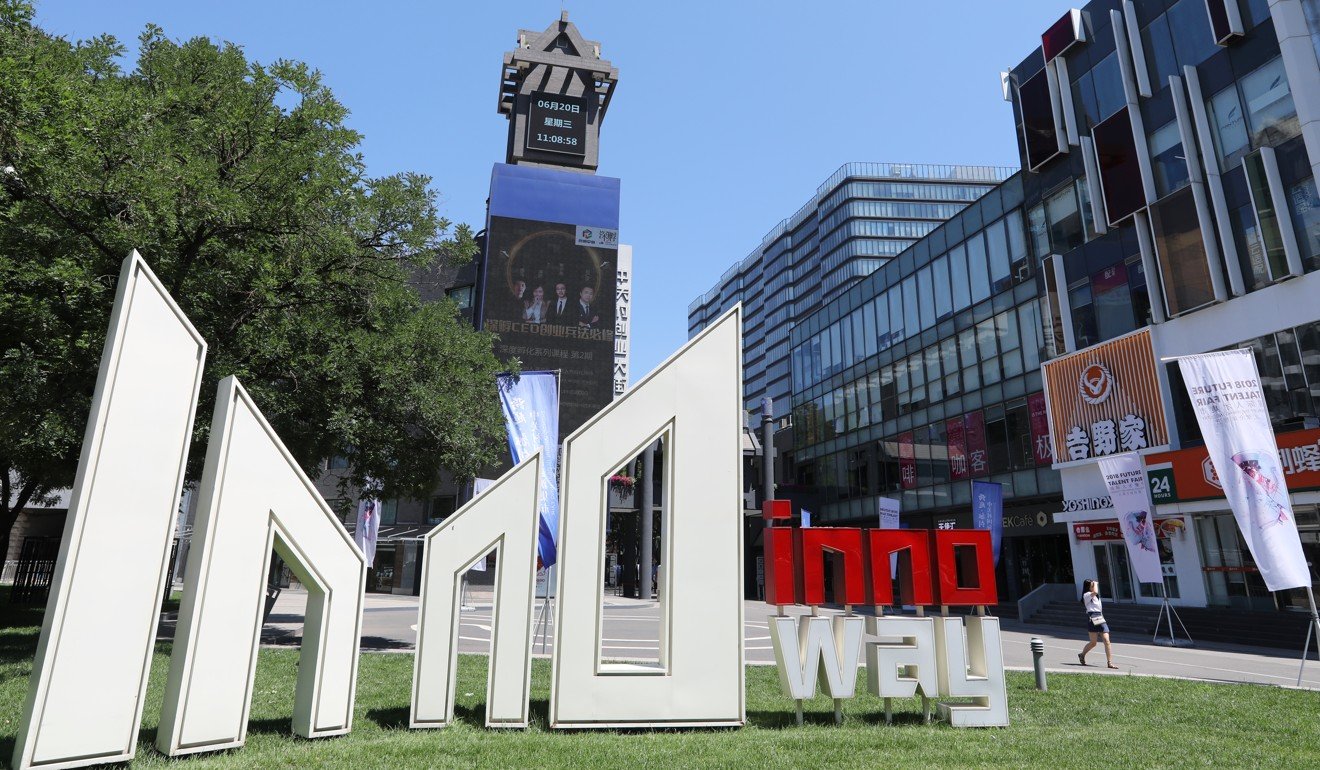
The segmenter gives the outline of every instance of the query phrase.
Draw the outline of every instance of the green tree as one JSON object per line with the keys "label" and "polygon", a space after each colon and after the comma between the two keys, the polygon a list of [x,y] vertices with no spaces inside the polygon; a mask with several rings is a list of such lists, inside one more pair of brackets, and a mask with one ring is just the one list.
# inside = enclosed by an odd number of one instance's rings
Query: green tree
{"label": "green tree", "polygon": [[502,431],[493,375],[504,367],[492,356],[492,338],[465,325],[450,302],[423,303],[407,279],[423,271],[448,269],[469,259],[475,251],[469,228],[440,218],[429,178],[411,173],[372,178],[357,150],[361,136],[344,125],[348,112],[310,67],[293,61],[250,63],[239,47],[202,38],[175,43],[154,26],[144,31],[134,69],[119,67],[126,49],[109,36],[73,44],[37,28],[26,0],[0,0],[0,486],[0,554],[6,553],[13,521],[26,504],[72,483],[121,261],[136,247],[210,344],[190,467],[195,479],[204,450],[217,381],[237,374],[309,475],[316,476],[321,458],[341,454],[351,463],[345,482],[388,497],[427,493],[442,466],[463,477],[499,459]]}

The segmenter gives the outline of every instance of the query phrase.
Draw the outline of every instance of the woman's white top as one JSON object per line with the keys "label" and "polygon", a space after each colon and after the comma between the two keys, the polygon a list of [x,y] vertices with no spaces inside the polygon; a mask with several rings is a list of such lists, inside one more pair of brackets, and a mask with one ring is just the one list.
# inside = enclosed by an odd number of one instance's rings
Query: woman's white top
{"label": "woman's white top", "polygon": [[544,300],[540,301],[533,300],[527,306],[523,314],[524,320],[534,323],[543,323],[545,319],[545,313],[547,306]]}
{"label": "woman's white top", "polygon": [[1089,592],[1085,592],[1083,598],[1085,610],[1089,613],[1102,613],[1101,601],[1097,594]]}

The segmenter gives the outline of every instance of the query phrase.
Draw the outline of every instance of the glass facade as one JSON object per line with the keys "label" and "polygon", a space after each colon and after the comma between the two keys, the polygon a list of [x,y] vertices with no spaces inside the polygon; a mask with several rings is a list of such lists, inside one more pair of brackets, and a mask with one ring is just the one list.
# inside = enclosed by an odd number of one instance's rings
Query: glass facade
{"label": "glass facade", "polygon": [[[842,167],[822,183],[811,200],[769,232],[755,250],[724,273],[717,285],[689,304],[689,337],[738,302],[744,303],[744,396],[747,410],[758,412],[761,397],[773,398],[776,418],[787,417],[790,411],[791,378],[788,336],[798,322],[904,251],[1013,172],[1010,168],[872,163],[852,163]],[[844,366],[858,355],[862,345],[854,346],[876,322],[873,315],[834,347],[816,352],[816,361],[823,366]],[[920,322],[921,310],[914,298],[910,328]],[[922,284],[922,290],[934,291],[933,279]],[[887,316],[879,327],[889,331],[891,322]],[[906,322],[900,304],[898,329]]]}
{"label": "glass facade", "polygon": [[[949,508],[970,501],[969,478],[1002,482],[1009,502],[1058,492],[1058,476],[1036,450],[1041,428],[1031,420],[1032,407],[1042,403],[1039,367],[1045,351],[1039,265],[1044,253],[1031,253],[1020,176],[1015,176],[936,230],[933,236],[876,271],[796,327],[792,334],[794,455],[792,485],[812,491],[816,521],[831,523],[870,518],[879,495],[901,497],[905,514]],[[1081,228],[1075,197],[1071,212]]]}

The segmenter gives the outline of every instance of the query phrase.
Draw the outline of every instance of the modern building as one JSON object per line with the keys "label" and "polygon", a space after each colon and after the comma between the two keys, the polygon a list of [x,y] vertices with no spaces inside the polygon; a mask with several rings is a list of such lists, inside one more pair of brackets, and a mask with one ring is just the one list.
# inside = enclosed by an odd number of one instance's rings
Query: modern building
{"label": "modern building", "polygon": [[1043,582],[1072,582],[1066,529],[1049,518],[1061,501],[1059,475],[1051,469],[1040,363],[1055,353],[1047,325],[1038,254],[1030,251],[1024,204],[1024,175],[1016,175],[979,198],[905,251],[794,327],[791,336],[793,450],[782,466],[779,495],[813,511],[813,524],[878,526],[880,497],[899,499],[904,527],[929,528],[971,527],[971,480],[1000,482],[1005,500],[1004,542],[998,571],[1002,597],[1012,601]]}
{"label": "modern building", "polygon": [[746,410],[756,415],[763,396],[773,398],[776,418],[788,417],[790,389],[788,354],[789,333],[799,322],[901,252],[1009,176],[1016,169],[998,167],[886,163],[848,163],[836,170],[797,212],[771,229],[750,254],[727,270],[716,285],[688,305],[689,338],[740,301],[744,306],[744,385]]}
{"label": "modern building", "polygon": [[1041,265],[1053,326],[1062,342],[1060,358],[1046,365],[1054,454],[1062,485],[1063,507],[1053,518],[1066,524],[1075,574],[1099,577],[1104,594],[1139,603],[1159,603],[1160,587],[1134,581],[1094,458],[1134,448],[1144,453],[1154,499],[1166,588],[1174,604],[1293,610],[1305,604],[1304,591],[1267,592],[1241,536],[1209,462],[1174,357],[1229,348],[1254,350],[1313,581],[1320,561],[1320,451],[1316,398],[1320,393],[1320,207],[1315,178],[1320,165],[1320,5],[1310,0],[1099,0],[1070,11],[1044,32],[1041,46],[1007,75],[1024,165],[1024,200],[1034,251],[1051,254]]}
{"label": "modern building", "polygon": [[1012,600],[1041,585],[1098,577],[1104,595],[1123,601],[1158,605],[1162,589],[1135,581],[1096,461],[1097,456],[1138,450],[1147,465],[1168,595],[1175,605],[1260,610],[1299,609],[1304,591],[1266,592],[1208,461],[1174,357],[1230,347],[1255,351],[1305,552],[1320,588],[1320,315],[1320,202],[1315,180],[1320,154],[1320,3],[1298,0],[1097,0],[1043,26],[1042,45],[1003,76],[1024,169],[800,322],[791,332],[792,447],[780,477],[782,494],[811,507],[817,523],[875,525],[879,496],[900,498],[906,527],[970,526],[970,478],[1000,482],[1005,494],[1004,547],[998,570],[1002,597]]}

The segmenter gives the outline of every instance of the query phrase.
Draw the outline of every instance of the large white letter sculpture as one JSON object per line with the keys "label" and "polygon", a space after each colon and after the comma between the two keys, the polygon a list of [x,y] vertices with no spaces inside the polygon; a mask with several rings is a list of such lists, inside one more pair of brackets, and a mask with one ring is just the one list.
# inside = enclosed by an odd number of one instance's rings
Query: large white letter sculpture
{"label": "large white letter sculpture", "polygon": [[234,377],[220,382],[200,491],[201,504],[193,537],[202,547],[192,549],[156,747],[170,756],[242,746],[245,740],[263,613],[264,591],[273,546],[308,590],[304,635],[295,694],[294,732],[304,738],[346,734],[351,728],[366,569],[364,556]]}
{"label": "large white letter sculpture", "polygon": [[[134,758],[168,558],[206,348],[205,343],[135,251],[124,262],[43,627],[12,763],[18,768],[63,768],[124,761]],[[175,646],[157,746],[173,755],[243,744],[261,622],[261,599],[272,545],[290,562],[310,591],[305,638],[296,694],[294,731],[309,737],[347,732],[351,723],[365,567],[362,555],[238,384],[232,377],[221,383],[200,494],[202,501]]]}
{"label": "large white letter sculpture", "polygon": [[1006,726],[1008,721],[999,621],[997,617],[970,615],[965,618],[965,648],[962,639],[963,618],[951,617],[937,617],[935,625],[937,664],[940,695],[946,697],[971,699],[971,705],[940,701],[938,708],[953,727]]}
{"label": "large white letter sculpture", "polygon": [[841,702],[854,696],[860,654],[862,649],[864,625],[863,617],[850,615],[833,617],[807,616],[799,618],[776,616],[770,618],[772,644],[778,666],[783,692],[794,700],[800,718],[803,701],[813,697],[818,686],[821,692],[835,700],[836,720],[842,721]]}
{"label": "large white letter sculpture", "polygon": [[494,550],[497,555],[486,706],[487,727],[525,727],[528,722],[528,701],[530,685],[531,634],[539,520],[538,496],[541,454],[536,454],[524,461],[426,536],[412,699],[411,727],[443,727],[453,721],[456,688],[461,578],[472,564]]}
{"label": "large white letter sculpture", "polygon": [[[565,446],[550,723],[557,728],[738,725],[745,721],[743,649],[741,451],[742,407],[740,310],[737,306],[689,342],[647,377],[568,437]],[[662,522],[660,660],[658,665],[606,663],[601,660],[603,561],[609,474],[662,435],[666,440],[666,505]]]}
{"label": "large white letter sculpture", "polygon": [[206,349],[204,341],[135,251],[123,263],[60,550],[13,757],[14,767],[66,767],[126,761],[134,758],[169,554]]}

